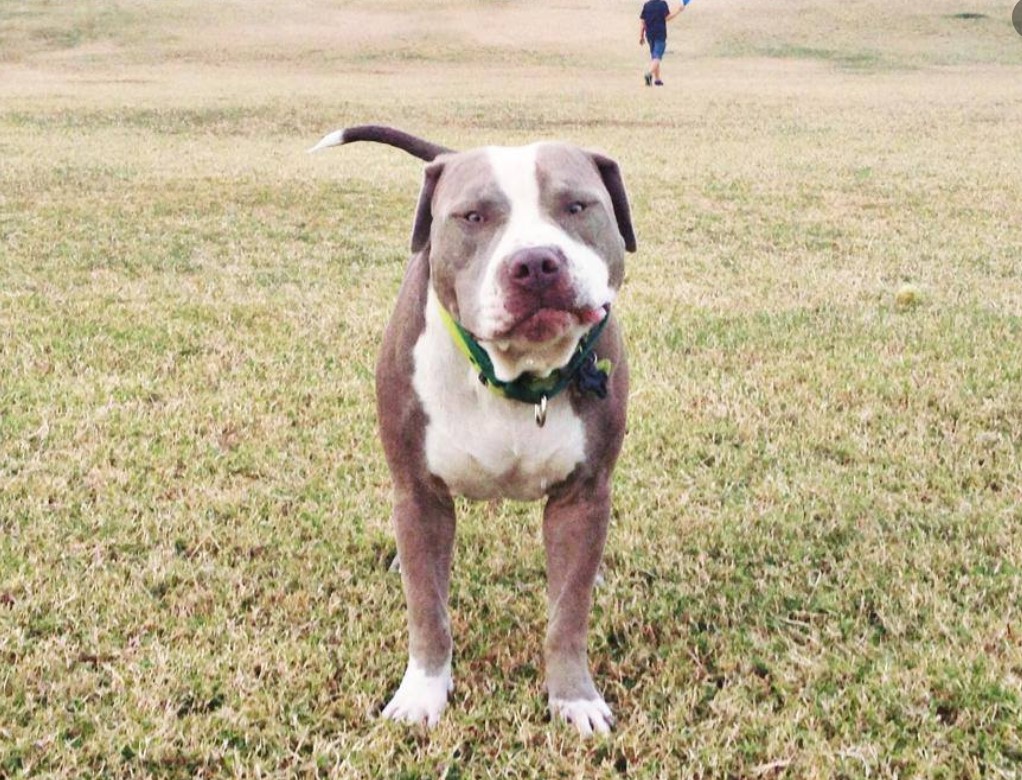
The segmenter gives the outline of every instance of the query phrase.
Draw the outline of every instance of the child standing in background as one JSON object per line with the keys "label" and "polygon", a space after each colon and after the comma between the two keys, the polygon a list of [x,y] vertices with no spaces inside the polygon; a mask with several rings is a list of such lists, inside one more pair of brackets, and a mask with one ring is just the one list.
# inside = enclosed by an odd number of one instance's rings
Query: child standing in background
{"label": "child standing in background", "polygon": [[672,14],[666,0],[648,0],[644,3],[640,16],[641,23],[640,30],[640,45],[648,41],[651,58],[650,69],[644,73],[645,84],[649,86],[653,84],[660,86],[664,86],[661,76],[661,62],[666,48],[667,30],[667,23],[683,11],[689,0],[683,0],[676,11]]}

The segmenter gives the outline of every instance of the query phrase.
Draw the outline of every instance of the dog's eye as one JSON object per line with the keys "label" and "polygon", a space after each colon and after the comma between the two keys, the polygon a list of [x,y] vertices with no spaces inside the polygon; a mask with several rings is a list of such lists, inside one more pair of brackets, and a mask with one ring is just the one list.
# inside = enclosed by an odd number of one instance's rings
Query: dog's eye
{"label": "dog's eye", "polygon": [[586,204],[580,201],[574,201],[568,205],[567,209],[567,213],[571,215],[577,215],[583,212],[587,208]]}
{"label": "dog's eye", "polygon": [[484,218],[480,212],[474,211],[469,211],[463,215],[463,219],[467,222],[474,224],[479,224],[483,222]]}

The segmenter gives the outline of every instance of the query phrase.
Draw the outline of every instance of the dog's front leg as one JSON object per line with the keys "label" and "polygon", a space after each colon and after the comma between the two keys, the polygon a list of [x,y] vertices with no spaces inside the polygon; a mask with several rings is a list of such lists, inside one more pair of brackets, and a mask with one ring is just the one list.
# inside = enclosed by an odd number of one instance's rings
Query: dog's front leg
{"label": "dog's front leg", "polygon": [[453,685],[451,662],[452,642],[447,608],[455,526],[454,504],[449,495],[434,489],[416,486],[405,490],[395,490],[393,522],[396,534],[400,567],[408,614],[409,646],[408,666],[398,690],[384,709],[383,716],[395,720],[436,726]]}
{"label": "dog's front leg", "polygon": [[545,644],[546,675],[551,713],[575,725],[581,735],[588,736],[594,732],[609,733],[614,718],[593,682],[588,668],[587,637],[593,587],[598,571],[606,536],[610,509],[609,487],[606,480],[576,480],[550,496],[544,512],[543,535],[547,558],[549,624]]}

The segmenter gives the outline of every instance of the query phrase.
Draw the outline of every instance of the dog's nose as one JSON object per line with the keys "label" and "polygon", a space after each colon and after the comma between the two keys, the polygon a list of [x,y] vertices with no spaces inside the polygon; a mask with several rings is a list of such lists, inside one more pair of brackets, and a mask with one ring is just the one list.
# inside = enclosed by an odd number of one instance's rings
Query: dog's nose
{"label": "dog's nose", "polygon": [[517,251],[510,258],[508,264],[508,272],[510,280],[513,284],[524,289],[533,291],[545,289],[558,281],[565,265],[565,259],[560,250],[552,247],[533,247]]}

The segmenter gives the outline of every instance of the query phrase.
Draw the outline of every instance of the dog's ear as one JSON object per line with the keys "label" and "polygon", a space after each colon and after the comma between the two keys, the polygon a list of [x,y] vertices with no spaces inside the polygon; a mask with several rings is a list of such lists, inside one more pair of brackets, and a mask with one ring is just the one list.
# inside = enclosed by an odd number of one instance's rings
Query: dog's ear
{"label": "dog's ear", "polygon": [[418,201],[412,234],[411,251],[416,253],[422,250],[429,242],[432,222],[432,201],[435,188],[444,167],[444,162],[438,161],[425,166],[423,182]]}
{"label": "dog's ear", "polygon": [[630,208],[624,185],[618,165],[613,159],[597,153],[591,153],[592,158],[610,195],[619,231],[625,243],[625,247],[628,252],[636,252],[637,246],[631,219]]}

